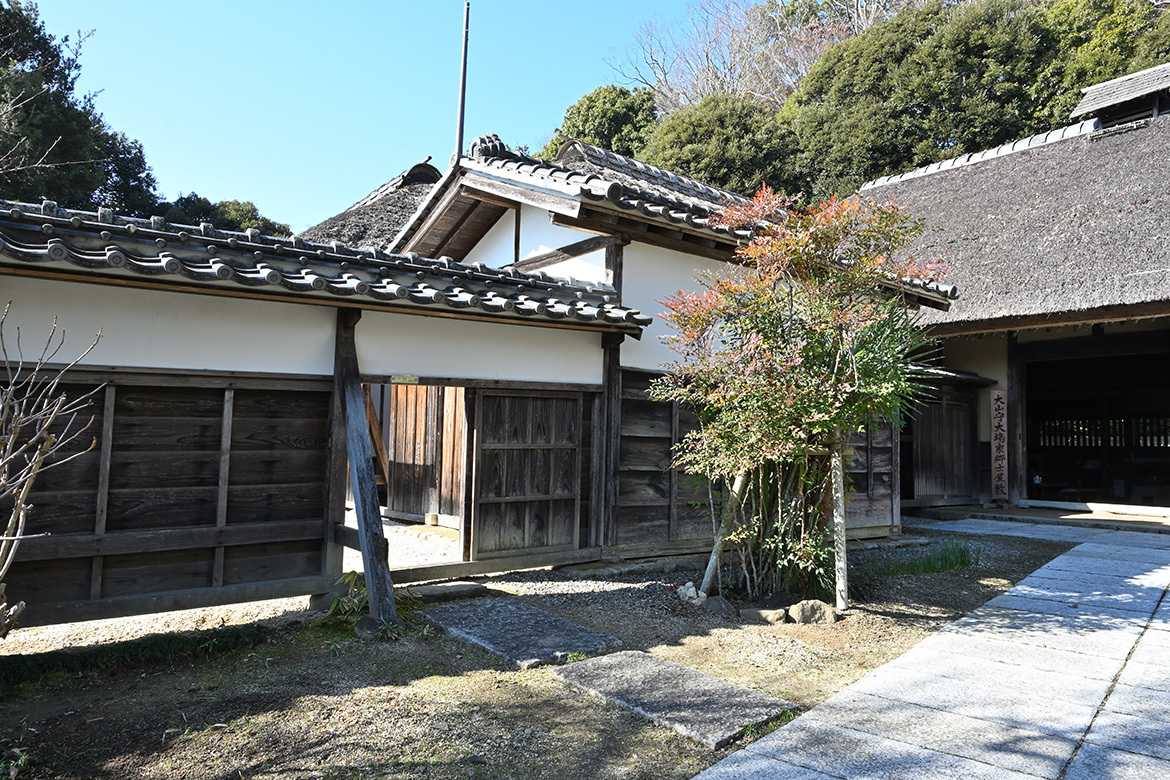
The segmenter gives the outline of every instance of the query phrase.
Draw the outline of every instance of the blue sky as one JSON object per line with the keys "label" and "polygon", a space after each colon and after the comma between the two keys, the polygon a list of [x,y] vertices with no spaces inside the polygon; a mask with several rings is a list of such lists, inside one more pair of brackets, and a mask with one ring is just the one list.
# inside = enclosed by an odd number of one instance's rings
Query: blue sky
{"label": "blue sky", "polygon": [[[169,198],[194,191],[213,200],[233,198],[255,201],[262,213],[299,231],[342,210],[428,154],[442,170],[454,149],[463,0],[384,1],[206,0],[197,3],[172,0],[41,0],[40,14],[49,32],[59,37],[93,29],[82,51],[81,92],[98,92],[96,104],[110,126],[142,142],[162,193]],[[621,57],[632,44],[635,31],[646,20],[677,21],[686,14],[683,0],[595,0],[585,3],[527,0],[472,0],[465,146],[474,136],[495,131],[508,145],[540,148],[561,121],[565,109],[585,93],[618,78],[606,60]]]}

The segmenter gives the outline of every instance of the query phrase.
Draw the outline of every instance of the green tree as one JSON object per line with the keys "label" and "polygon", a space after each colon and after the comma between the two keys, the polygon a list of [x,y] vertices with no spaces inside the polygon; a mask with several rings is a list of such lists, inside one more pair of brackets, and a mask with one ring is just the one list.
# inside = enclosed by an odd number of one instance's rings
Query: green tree
{"label": "green tree", "polygon": [[954,4],[937,0],[922,7],[906,9],[893,18],[833,47],[811,70],[780,116],[794,131],[799,151],[793,161],[805,188],[816,197],[853,190],[865,180],[988,148],[1069,123],[1069,113],[1080,98],[1080,88],[1150,65],[1170,51],[1170,30],[1146,0],[975,0]]}
{"label": "green tree", "polygon": [[641,88],[630,89],[613,85],[605,85],[590,92],[567,109],[563,121],[556,134],[536,156],[548,160],[554,159],[564,144],[564,137],[576,139],[631,157],[637,157],[657,123],[652,90]]}
{"label": "green tree", "polygon": [[[723,538],[738,552],[738,579],[753,599],[782,587],[796,594],[821,593],[829,582],[826,506],[830,506],[829,462],[848,433],[876,415],[897,420],[915,399],[923,371],[918,359],[927,341],[913,315],[897,297],[881,293],[883,283],[906,278],[938,278],[939,268],[896,257],[921,228],[893,204],[881,205],[857,198],[830,200],[804,210],[764,189],[747,205],[724,216],[726,224],[761,226],[751,244],[740,251],[745,267],[703,279],[701,293],[678,293],[666,301],[666,319],[677,332],[672,345],[680,357],[651,389],[654,398],[681,402],[695,410],[701,425],[684,438],[675,463],[722,486],[726,496],[713,562]],[[701,590],[709,591],[712,566]]]}
{"label": "green tree", "polygon": [[260,214],[256,205],[250,201],[226,200],[214,203],[194,192],[176,198],[173,202],[160,204],[158,210],[167,221],[174,224],[197,225],[202,222],[209,222],[219,229],[233,231],[243,231],[255,228],[265,235],[278,236],[291,236],[290,225],[276,222]]}
{"label": "green tree", "polygon": [[78,95],[75,89],[80,70],[79,56],[81,40],[71,43],[67,36],[58,41],[46,31],[34,4],[8,0],[0,4],[0,181],[5,197],[33,202],[48,197],[67,207],[89,209],[106,206],[144,216],[157,201],[156,184],[139,143],[109,128],[94,107],[93,95]]}
{"label": "green tree", "polygon": [[763,181],[780,190],[790,190],[791,177],[787,175],[785,162],[793,153],[793,137],[785,125],[777,122],[775,115],[747,98],[728,95],[714,95],[675,111],[657,127],[643,150],[641,160],[741,194],[755,193]]}
{"label": "green tree", "polygon": [[1080,100],[1080,88],[1114,78],[1136,70],[1166,61],[1165,37],[1161,46],[1162,57],[1146,65],[1137,62],[1139,51],[1149,56],[1158,46],[1155,40],[1159,12],[1146,0],[1056,0],[1047,6],[1048,22],[1058,43],[1056,55],[1051,63],[1036,79],[1034,90],[1036,100],[1045,108],[1041,117],[1054,126],[1066,123],[1072,110]]}

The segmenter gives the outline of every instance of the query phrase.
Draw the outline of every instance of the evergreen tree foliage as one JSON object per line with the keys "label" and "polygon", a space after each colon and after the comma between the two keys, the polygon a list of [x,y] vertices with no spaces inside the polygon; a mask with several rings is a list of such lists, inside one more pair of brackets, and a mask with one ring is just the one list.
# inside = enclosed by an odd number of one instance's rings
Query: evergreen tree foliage
{"label": "evergreen tree foliage", "polygon": [[642,152],[644,161],[741,194],[750,195],[765,182],[776,188],[785,189],[789,182],[784,170],[785,162],[793,153],[791,133],[768,111],[744,96],[714,95],[674,112],[657,127]]}
{"label": "evergreen tree foliage", "polygon": [[104,205],[125,212],[143,214],[157,201],[156,184],[140,144],[109,128],[95,108],[93,95],[78,95],[74,89],[80,72],[79,55],[81,40],[71,42],[67,36],[58,41],[46,31],[34,4],[11,0],[0,4],[0,156],[0,184],[5,198],[33,201],[49,198],[66,207],[92,210]]}
{"label": "evergreen tree foliage", "polygon": [[628,156],[637,157],[657,123],[652,90],[641,88],[632,89],[613,85],[605,85],[590,92],[567,109],[564,119],[556,134],[536,156],[551,161],[558,154],[566,137],[580,140]]}
{"label": "evergreen tree foliage", "polygon": [[227,200],[214,203],[208,199],[193,192],[176,198],[173,202],[160,204],[157,210],[171,224],[199,225],[202,221],[210,223],[220,230],[243,231],[254,228],[265,235],[276,236],[291,236],[290,225],[276,222],[261,215],[255,204],[249,201]]}

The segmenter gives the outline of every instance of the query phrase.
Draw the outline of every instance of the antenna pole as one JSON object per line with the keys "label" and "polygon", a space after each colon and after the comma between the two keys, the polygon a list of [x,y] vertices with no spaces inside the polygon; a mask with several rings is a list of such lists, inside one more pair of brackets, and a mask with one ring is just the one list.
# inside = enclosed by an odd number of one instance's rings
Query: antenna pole
{"label": "antenna pole", "polygon": [[457,126],[456,148],[453,158],[453,163],[462,157],[463,151],[464,122],[465,110],[468,51],[468,40],[470,4],[469,0],[465,4],[461,69]]}

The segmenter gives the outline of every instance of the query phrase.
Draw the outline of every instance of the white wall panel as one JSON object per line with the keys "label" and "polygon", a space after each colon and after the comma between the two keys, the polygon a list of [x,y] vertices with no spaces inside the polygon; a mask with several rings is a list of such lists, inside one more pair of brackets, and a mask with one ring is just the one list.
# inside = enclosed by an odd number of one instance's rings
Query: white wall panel
{"label": "white wall panel", "polygon": [[715,273],[726,267],[724,263],[645,244],[636,241],[624,247],[622,303],[654,318],[654,322],[644,330],[641,341],[626,338],[621,347],[621,366],[661,371],[665,364],[674,360],[677,355],[662,341],[665,336],[673,335],[673,331],[660,316],[665,309],[661,302],[678,291],[695,291],[701,288],[695,274],[700,271]]}
{"label": "white wall panel", "polygon": [[0,276],[0,305],[12,300],[12,308],[4,331],[11,350],[19,326],[26,358],[42,347],[55,314],[66,331],[66,343],[60,354],[62,360],[72,359],[90,344],[99,328],[104,336],[86,361],[85,365],[332,375],[336,312],[330,307],[240,299],[8,276]]}
{"label": "white wall panel", "polygon": [[367,374],[491,380],[600,384],[602,375],[601,334],[556,328],[547,328],[367,311],[358,323],[356,335],[359,364],[362,372]]}

